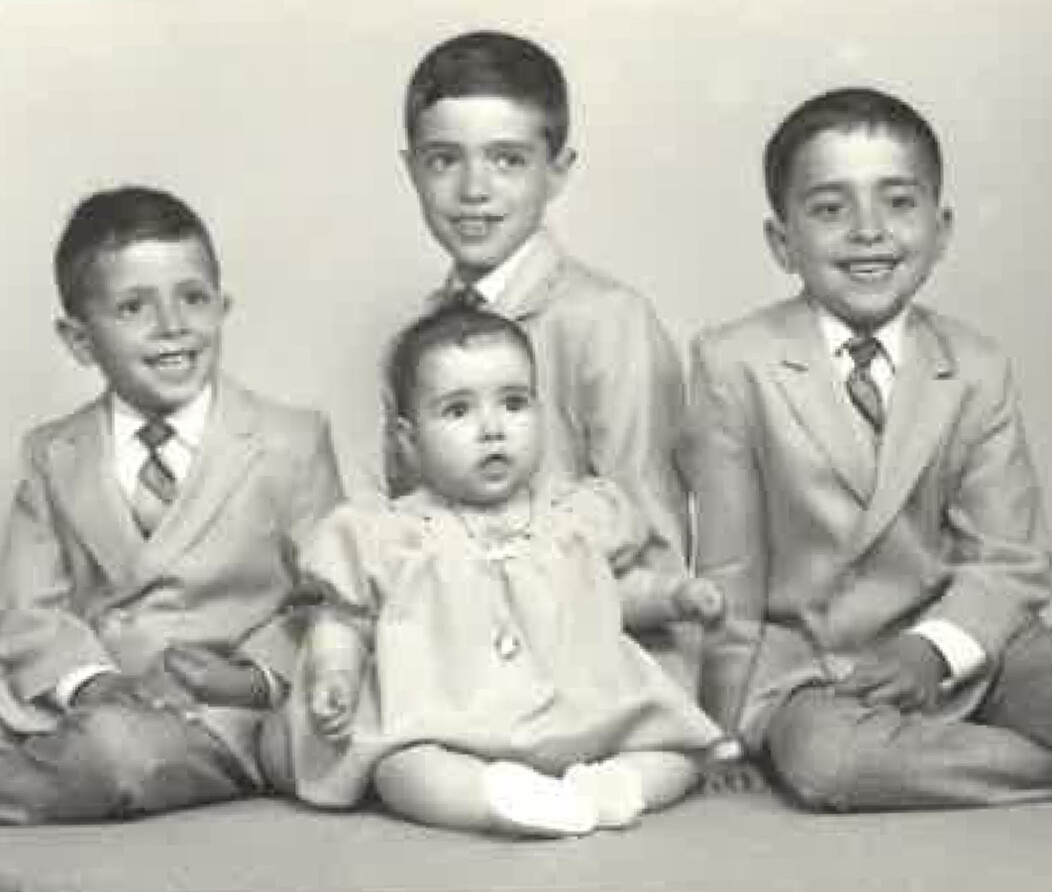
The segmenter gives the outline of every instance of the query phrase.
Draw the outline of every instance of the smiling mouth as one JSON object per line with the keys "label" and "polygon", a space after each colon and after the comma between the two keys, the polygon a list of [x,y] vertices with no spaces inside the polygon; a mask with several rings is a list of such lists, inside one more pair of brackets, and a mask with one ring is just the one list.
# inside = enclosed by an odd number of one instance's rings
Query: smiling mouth
{"label": "smiling mouth", "polygon": [[193,367],[199,352],[195,350],[177,350],[156,354],[145,359],[145,363],[151,368],[155,370],[181,372],[188,371]]}
{"label": "smiling mouth", "polygon": [[840,269],[852,279],[863,282],[878,282],[890,277],[899,264],[898,258],[875,258],[845,261],[839,264]]}
{"label": "smiling mouth", "polygon": [[451,222],[458,235],[467,240],[483,240],[491,233],[504,218],[492,215],[471,215],[452,218]]}

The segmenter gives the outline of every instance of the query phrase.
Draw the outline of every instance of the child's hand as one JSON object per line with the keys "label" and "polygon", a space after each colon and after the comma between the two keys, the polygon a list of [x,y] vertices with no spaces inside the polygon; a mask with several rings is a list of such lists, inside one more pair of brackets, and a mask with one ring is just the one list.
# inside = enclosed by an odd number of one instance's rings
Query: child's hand
{"label": "child's hand", "polygon": [[267,681],[259,667],[235,655],[228,655],[206,646],[183,643],[169,646],[164,653],[164,667],[201,702],[209,705],[254,708],[265,708],[269,703],[270,695]]}
{"label": "child's hand", "polygon": [[869,706],[891,705],[904,712],[923,711],[934,703],[938,695],[940,682],[947,674],[948,669],[941,655],[927,639],[919,635],[908,633],[900,635],[859,659],[850,673],[836,685],[836,691],[841,694],[858,697]]}
{"label": "child's hand", "polygon": [[144,702],[137,677],[118,672],[103,672],[96,675],[79,687],[74,694],[70,705],[76,707],[89,707],[104,703],[140,704]]}
{"label": "child's hand", "polygon": [[309,713],[319,733],[331,741],[349,741],[358,694],[359,680],[357,673],[347,669],[324,669],[309,674],[307,698]]}
{"label": "child's hand", "polygon": [[721,593],[708,579],[695,577],[687,580],[676,589],[674,599],[678,616],[684,620],[699,622],[704,626],[716,626],[722,618],[724,611],[724,600]]}

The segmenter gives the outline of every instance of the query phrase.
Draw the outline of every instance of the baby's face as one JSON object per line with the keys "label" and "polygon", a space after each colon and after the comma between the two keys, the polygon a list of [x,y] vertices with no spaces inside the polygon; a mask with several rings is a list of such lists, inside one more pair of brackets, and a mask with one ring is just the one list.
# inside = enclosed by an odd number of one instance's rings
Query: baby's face
{"label": "baby's face", "polygon": [[548,203],[558,192],[574,157],[569,150],[553,160],[544,133],[544,114],[530,106],[501,97],[475,96],[442,99],[419,114],[413,142],[406,155],[409,171],[420,200],[423,214],[432,235],[452,257],[466,281],[473,281],[507,260],[540,226]]}
{"label": "baby's face", "polygon": [[432,349],[422,357],[416,375],[417,383],[413,418],[409,423],[408,438],[423,481],[435,492],[455,502],[489,507],[507,501],[529,484],[541,461],[541,438],[532,364],[521,346],[503,337],[486,337],[461,346],[449,345]]}
{"label": "baby's face", "polygon": [[99,367],[115,394],[145,414],[166,414],[191,401],[213,377],[219,360],[222,325],[230,303],[220,291],[206,250],[196,238],[177,240],[143,240],[99,255],[86,277],[82,315],[61,320],[58,329],[79,361]]}
{"label": "baby's face", "polygon": [[857,330],[874,330],[901,312],[924,283],[944,251],[953,221],[950,210],[940,207],[929,162],[916,143],[883,129],[860,128],[848,131],[828,130],[819,133],[801,147],[791,167],[783,219],[767,221],[767,238],[777,260],[786,271],[800,275],[807,295]]}

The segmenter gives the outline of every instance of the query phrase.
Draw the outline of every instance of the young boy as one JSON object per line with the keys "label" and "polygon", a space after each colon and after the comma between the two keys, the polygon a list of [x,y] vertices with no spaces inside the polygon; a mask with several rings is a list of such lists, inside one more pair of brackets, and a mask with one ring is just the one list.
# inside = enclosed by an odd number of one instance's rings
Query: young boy
{"label": "young boy", "polygon": [[282,696],[292,656],[291,618],[282,611],[290,587],[289,544],[342,497],[327,422],[314,412],[285,408],[252,394],[218,373],[222,326],[229,308],[213,243],[198,216],[175,196],[144,188],[123,188],[91,196],[77,207],[58,244],[54,265],[64,313],[56,328],[78,362],[98,367],[106,382],[106,394],[66,418],[41,426],[26,438],[26,472],[17,493],[0,562],[0,724],[8,739],[0,747],[0,822],[25,823],[122,817],[256,793],[262,784],[253,752],[257,722]]}
{"label": "young boy", "polygon": [[956,321],[911,302],[943,253],[951,231],[951,211],[941,204],[942,161],[937,137],[917,111],[893,97],[868,89],[843,89],[813,98],[791,113],[766,146],[765,174],[772,215],[765,228],[776,262],[802,280],[802,295],[700,336],[692,343],[692,410],[683,462],[699,501],[697,567],[720,585],[729,605],[725,626],[707,641],[702,700],[714,718],[741,734],[750,751],[766,750],[774,770],[790,791],[811,807],[844,810],[963,806],[1019,801],[1052,793],[1052,638],[1038,614],[1048,597],[1049,561],[1042,498],[1029,457],[1007,360],[991,341]]}
{"label": "young boy", "polygon": [[[576,157],[568,142],[568,90],[558,63],[541,48],[522,38],[494,31],[460,34],[432,49],[418,65],[407,90],[405,113],[408,147],[404,158],[430,231],[454,262],[446,285],[431,300],[437,305],[462,301],[483,306],[518,322],[526,329],[536,354],[547,441],[545,468],[575,476],[598,473],[619,483],[646,518],[651,532],[640,565],[648,572],[680,574],[685,564],[686,494],[672,457],[676,430],[684,409],[682,372],[674,349],[648,301],[569,257],[543,226],[546,207],[561,191]],[[634,623],[653,627],[647,642],[684,684],[694,688],[697,665],[661,628],[670,618],[639,587],[627,598]],[[394,413],[388,409],[387,478],[393,496],[411,489],[415,476],[397,448]]]}

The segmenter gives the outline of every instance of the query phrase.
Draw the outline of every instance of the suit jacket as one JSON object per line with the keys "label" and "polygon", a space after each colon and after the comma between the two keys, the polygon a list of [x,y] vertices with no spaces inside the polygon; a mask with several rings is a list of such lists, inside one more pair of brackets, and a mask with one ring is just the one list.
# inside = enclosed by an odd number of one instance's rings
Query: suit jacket
{"label": "suit jacket", "polygon": [[[278,406],[221,377],[199,454],[162,522],[147,541],[140,534],[115,476],[110,413],[104,396],[67,417],[35,429],[25,440],[24,476],[17,489],[0,560],[0,722],[23,733],[51,730],[58,719],[46,696],[67,673],[85,665],[111,662],[128,673],[141,673],[172,641],[223,644],[289,678],[295,649],[291,616],[282,611],[291,586],[290,545],[339,500],[342,492],[327,421],[318,413]],[[249,739],[257,711],[206,707],[200,716],[239,756],[251,763]]]}
{"label": "suit jacket", "polygon": [[[627,613],[643,622],[669,619],[652,607],[650,575],[682,577],[686,566],[688,515],[685,485],[675,463],[675,442],[685,409],[684,374],[675,348],[648,300],[567,255],[548,232],[540,231],[533,246],[491,308],[524,326],[535,352],[545,435],[544,471],[559,476],[599,475],[617,482],[645,518],[650,531],[639,561],[639,585],[625,587]],[[391,399],[385,400],[388,419],[385,449],[385,470],[391,495],[401,495],[413,487],[413,474],[401,458],[393,432]],[[695,687],[696,666],[669,651],[668,667],[685,683]],[[430,298],[433,309],[453,296],[449,286]],[[677,646],[657,640],[664,633],[654,630],[651,646],[664,651]],[[658,581],[657,588],[665,591],[668,582]]]}
{"label": "suit jacket", "polygon": [[[697,567],[721,585],[730,608],[723,631],[707,639],[702,674],[703,703],[714,717],[758,747],[771,713],[797,685],[843,674],[859,652],[928,618],[948,619],[975,638],[994,667],[1009,638],[1035,619],[1048,596],[1049,560],[1042,498],[1028,451],[1007,360],[990,340],[950,319],[922,307],[912,307],[905,330],[903,352],[880,445],[847,397],[809,303],[798,297],[699,336],[691,344],[692,407],[681,459],[697,497]],[[989,672],[958,690],[943,707],[952,714],[965,715],[979,697]]]}

